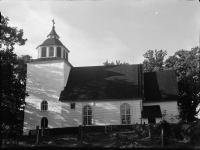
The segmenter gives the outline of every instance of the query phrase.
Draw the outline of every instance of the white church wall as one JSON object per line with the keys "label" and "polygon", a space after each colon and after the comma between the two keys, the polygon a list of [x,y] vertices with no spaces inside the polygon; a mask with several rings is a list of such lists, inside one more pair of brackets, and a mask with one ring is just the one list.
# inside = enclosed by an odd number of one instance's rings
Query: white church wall
{"label": "white church wall", "polygon": [[62,122],[62,127],[72,127],[82,125],[82,103],[80,102],[75,103],[76,105],[75,104],[75,109],[71,109],[71,107],[70,103],[68,103],[62,102],[62,115],[63,119]]}
{"label": "white church wall", "polygon": [[87,102],[76,102],[76,107],[75,109],[71,109],[70,104],[70,102],[63,102],[62,107],[62,117],[64,118],[62,121],[62,127],[69,127],[81,125],[83,124],[83,122],[82,117],[83,119],[82,111],[84,106],[86,105],[90,105],[92,108],[92,125],[121,125],[121,119],[120,110],[120,106],[125,103],[126,103],[130,104],[131,108],[131,123],[140,123],[141,121],[141,109],[140,104],[142,100],[135,100],[119,101],[107,100],[105,101],[97,101],[91,102],[93,101]]}
{"label": "white church wall", "polygon": [[[27,64],[27,85],[26,89],[29,95],[25,100],[26,102],[24,120],[24,135],[27,135],[30,129],[34,129],[37,125],[41,127],[41,118],[45,116],[48,120],[48,126],[49,128],[53,128],[62,127],[62,122],[63,118],[61,114],[62,114],[62,104],[59,100],[60,94],[61,92],[64,88],[64,78],[68,76],[64,76],[64,64],[65,62],[61,60],[56,60],[52,61],[48,61],[32,62]],[[48,103],[48,109],[45,113],[45,111],[41,111],[41,102],[45,99]]]}
{"label": "white church wall", "polygon": [[[147,102],[143,103],[143,106],[159,105],[160,105],[161,113],[164,114],[165,109],[166,111],[167,116],[166,114],[165,119],[165,120],[169,122],[174,122],[174,123],[179,121],[176,119],[175,118],[175,116],[179,115],[178,114],[178,110],[177,101],[166,101],[164,102]],[[174,121],[173,121],[170,119],[173,118],[175,119]]]}
{"label": "white church wall", "polygon": [[65,62],[64,64],[64,86],[66,86],[68,79],[71,68],[72,67],[69,67]]}
{"label": "white church wall", "polygon": [[[200,110],[198,114],[197,113],[197,118],[200,119]],[[198,111],[200,108],[200,104],[198,105],[196,110]]]}
{"label": "white church wall", "polygon": [[120,111],[119,106],[120,102],[118,101],[108,101],[104,102],[95,102],[93,106],[93,116],[94,124],[97,125],[116,125],[120,124]]}

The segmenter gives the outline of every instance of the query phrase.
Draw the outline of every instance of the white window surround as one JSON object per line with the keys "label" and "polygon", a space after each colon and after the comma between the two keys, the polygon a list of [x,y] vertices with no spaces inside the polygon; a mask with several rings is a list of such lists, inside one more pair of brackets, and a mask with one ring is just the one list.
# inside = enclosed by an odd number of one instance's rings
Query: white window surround
{"label": "white window surround", "polygon": [[[47,57],[47,47],[41,47],[41,58],[48,58]],[[45,51],[46,49],[46,56],[44,57],[42,55],[43,48],[46,48]]]}
{"label": "white window surround", "polygon": [[48,102],[45,100],[44,99],[41,103],[41,111],[47,111],[48,109]]}
{"label": "white window surround", "polygon": [[130,104],[126,103],[123,103],[120,107],[120,112],[121,120],[121,124],[124,125],[131,124],[131,108]]}
{"label": "white window surround", "polygon": [[46,117],[42,117],[41,120],[41,128],[48,128],[48,119]]}
{"label": "white window surround", "polygon": [[[54,46],[47,47],[49,48],[49,56],[49,57],[54,57],[54,53],[55,53]],[[52,51],[53,49],[53,55],[51,56],[50,55],[50,51],[51,49],[50,48],[53,48]]]}
{"label": "white window surround", "polygon": [[93,110],[92,111],[92,106],[88,105],[84,105],[86,106],[83,106],[82,110],[83,114],[82,119],[83,117],[83,123],[82,121],[83,125],[85,124],[86,125],[92,125],[93,124],[92,120],[93,120],[92,116]]}

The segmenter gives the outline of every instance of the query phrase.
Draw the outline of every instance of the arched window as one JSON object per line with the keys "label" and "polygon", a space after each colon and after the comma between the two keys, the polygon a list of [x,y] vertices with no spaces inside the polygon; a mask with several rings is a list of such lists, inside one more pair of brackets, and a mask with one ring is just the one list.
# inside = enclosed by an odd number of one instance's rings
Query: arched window
{"label": "arched window", "polygon": [[41,57],[46,57],[46,47],[43,47],[42,49],[42,53]]}
{"label": "arched window", "polygon": [[130,110],[131,106],[129,104],[125,103],[123,104],[122,104],[120,108],[121,114],[121,120],[122,124],[131,124],[131,108]]}
{"label": "arched window", "polygon": [[50,47],[49,50],[49,56],[52,57],[54,56],[54,47]]}
{"label": "arched window", "polygon": [[47,128],[48,126],[48,119],[46,117],[42,117],[41,122],[41,128]]}
{"label": "arched window", "polygon": [[83,107],[83,124],[86,125],[92,125],[92,107],[88,105],[87,105]]}
{"label": "arched window", "polygon": [[61,48],[59,47],[57,47],[57,57],[61,57]]}
{"label": "arched window", "polygon": [[47,111],[48,109],[48,105],[47,101],[42,101],[41,106],[41,110],[43,111]]}

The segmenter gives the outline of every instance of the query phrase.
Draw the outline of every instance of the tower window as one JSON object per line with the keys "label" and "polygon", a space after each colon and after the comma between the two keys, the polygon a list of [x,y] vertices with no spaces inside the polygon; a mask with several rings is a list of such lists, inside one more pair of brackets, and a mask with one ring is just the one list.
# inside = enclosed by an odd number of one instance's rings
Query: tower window
{"label": "tower window", "polygon": [[44,100],[43,102],[42,100],[41,107],[42,112],[43,111],[47,111],[48,109],[48,104],[46,100]]}
{"label": "tower window", "polygon": [[63,58],[65,58],[65,50],[63,50]]}
{"label": "tower window", "polygon": [[50,47],[49,51],[49,55],[50,57],[54,56],[54,47]]}
{"label": "tower window", "polygon": [[42,50],[42,56],[40,57],[46,57],[46,47],[43,47]]}
{"label": "tower window", "polygon": [[57,57],[61,57],[61,48],[59,47],[57,47]]}

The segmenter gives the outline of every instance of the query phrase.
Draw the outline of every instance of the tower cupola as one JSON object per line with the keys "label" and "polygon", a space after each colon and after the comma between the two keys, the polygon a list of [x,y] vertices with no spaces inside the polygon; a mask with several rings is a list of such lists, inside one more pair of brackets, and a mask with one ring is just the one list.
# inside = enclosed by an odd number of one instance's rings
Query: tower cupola
{"label": "tower cupola", "polygon": [[54,24],[55,24],[54,20],[52,20],[53,24],[52,29],[49,35],[47,35],[47,39],[40,45],[36,48],[38,51],[38,58],[47,58],[54,57],[66,59],[68,62],[68,53],[70,52],[62,43],[59,39],[60,38],[58,34],[56,33]]}

